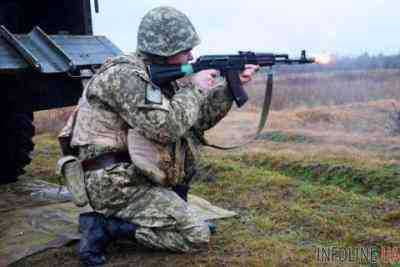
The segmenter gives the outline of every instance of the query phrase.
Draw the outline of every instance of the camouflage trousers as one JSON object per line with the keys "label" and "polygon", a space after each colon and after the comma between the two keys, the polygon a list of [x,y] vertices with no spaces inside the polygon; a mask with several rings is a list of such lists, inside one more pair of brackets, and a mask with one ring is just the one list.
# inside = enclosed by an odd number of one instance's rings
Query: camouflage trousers
{"label": "camouflage trousers", "polygon": [[208,245],[210,233],[207,224],[199,219],[191,210],[186,203],[173,191],[168,188],[153,185],[148,182],[146,178],[137,176],[132,165],[127,163],[118,163],[104,169],[102,169],[85,173],[86,186],[91,206],[96,211],[104,214],[107,216],[115,216],[126,220],[139,226],[135,234],[136,241],[148,247],[179,252],[192,252],[203,248]]}

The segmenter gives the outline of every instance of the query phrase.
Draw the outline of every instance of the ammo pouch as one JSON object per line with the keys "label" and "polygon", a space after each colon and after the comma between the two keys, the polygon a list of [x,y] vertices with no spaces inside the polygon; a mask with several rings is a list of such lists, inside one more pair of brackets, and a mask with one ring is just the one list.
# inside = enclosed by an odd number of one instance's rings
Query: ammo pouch
{"label": "ammo pouch", "polygon": [[129,129],[127,139],[129,154],[133,164],[138,171],[148,179],[154,183],[163,186],[172,186],[176,184],[176,174],[173,165],[173,160],[169,152],[162,146],[150,141],[143,136],[132,129]]}
{"label": "ammo pouch", "polygon": [[88,204],[88,198],[86,190],[84,173],[81,162],[77,157],[71,156],[63,156],[57,163],[56,172],[58,175],[62,175],[65,179],[67,188],[72,195],[72,198],[75,205],[79,207],[82,207]]}

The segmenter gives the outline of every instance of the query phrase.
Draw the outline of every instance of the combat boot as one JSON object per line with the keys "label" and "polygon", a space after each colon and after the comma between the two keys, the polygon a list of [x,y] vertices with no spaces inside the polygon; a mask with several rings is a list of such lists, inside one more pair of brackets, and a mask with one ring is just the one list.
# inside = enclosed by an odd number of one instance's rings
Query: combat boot
{"label": "combat boot", "polygon": [[79,230],[82,234],[78,248],[79,257],[82,263],[86,266],[100,266],[104,264],[106,260],[104,253],[105,249],[107,245],[111,239],[107,229],[106,221],[106,217],[102,214],[95,212],[89,212],[80,214],[79,219]]}
{"label": "combat boot", "polygon": [[108,217],[107,220],[107,224],[106,228],[109,235],[112,240],[115,240],[123,238],[134,240],[135,234],[138,227],[136,224],[130,223],[122,219],[115,217]]}

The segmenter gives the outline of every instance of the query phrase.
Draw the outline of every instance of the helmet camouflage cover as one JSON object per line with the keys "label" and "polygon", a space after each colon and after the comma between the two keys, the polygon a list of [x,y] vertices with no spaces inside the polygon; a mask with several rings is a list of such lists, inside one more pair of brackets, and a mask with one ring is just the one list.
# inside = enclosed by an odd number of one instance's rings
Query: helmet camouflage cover
{"label": "helmet camouflage cover", "polygon": [[159,7],[151,10],[144,16],[139,26],[137,41],[139,51],[155,55],[167,57],[189,49],[191,49],[200,43],[200,39],[194,28],[194,27],[186,15],[172,7]]}

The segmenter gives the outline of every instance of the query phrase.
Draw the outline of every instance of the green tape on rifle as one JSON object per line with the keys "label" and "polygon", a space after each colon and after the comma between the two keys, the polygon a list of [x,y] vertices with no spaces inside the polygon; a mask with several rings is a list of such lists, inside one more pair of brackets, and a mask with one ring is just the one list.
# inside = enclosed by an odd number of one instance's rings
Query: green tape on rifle
{"label": "green tape on rifle", "polygon": [[193,73],[194,72],[193,68],[191,64],[185,64],[181,66],[181,72],[185,73],[185,75],[189,75]]}

